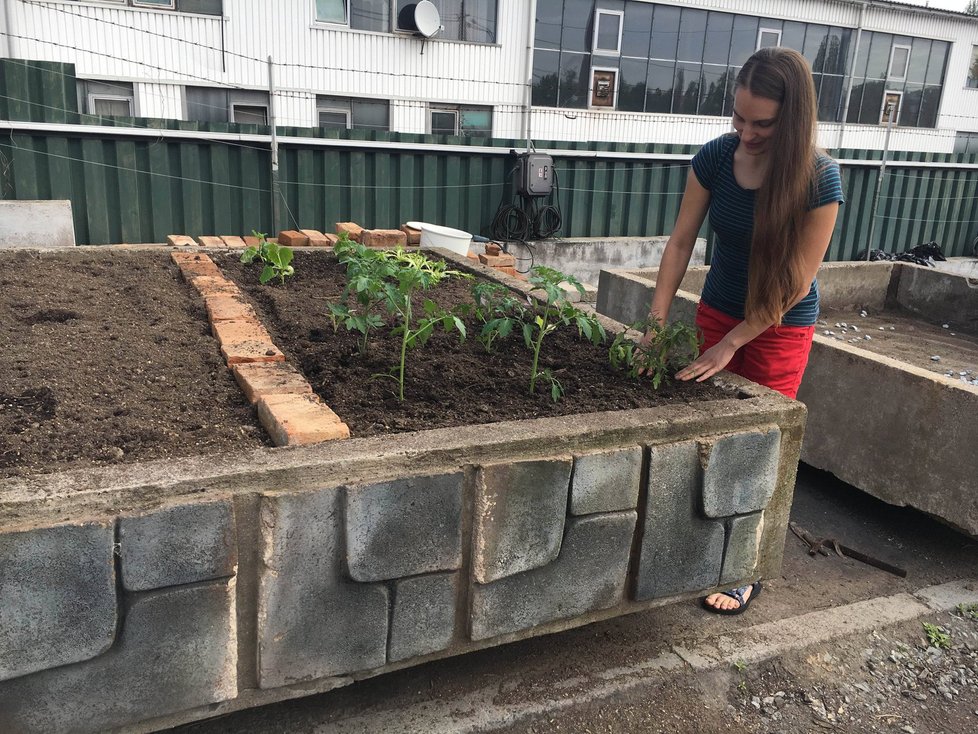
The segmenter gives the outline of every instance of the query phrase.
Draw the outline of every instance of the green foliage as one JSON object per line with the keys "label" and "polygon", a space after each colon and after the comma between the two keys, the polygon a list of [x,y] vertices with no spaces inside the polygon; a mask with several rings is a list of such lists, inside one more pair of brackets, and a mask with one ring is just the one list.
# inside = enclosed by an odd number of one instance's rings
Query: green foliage
{"label": "green foliage", "polygon": [[943,627],[930,623],[924,622],[922,624],[927,637],[928,643],[932,646],[941,649],[946,649],[950,648],[950,635]]}
{"label": "green foliage", "polygon": [[[349,330],[355,330],[362,334],[358,344],[361,354],[366,352],[370,330],[382,326],[384,322],[378,312],[382,308],[398,322],[391,333],[401,336],[401,348],[395,376],[389,375],[398,382],[398,398],[404,401],[404,382],[407,352],[426,343],[436,328],[458,331],[462,340],[466,335],[466,326],[457,314],[441,310],[430,298],[423,301],[423,314],[416,318],[411,300],[416,293],[428,290],[449,277],[472,277],[458,271],[449,269],[445,261],[431,260],[419,252],[407,252],[403,250],[377,250],[365,247],[342,236],[334,248],[338,261],[346,266],[346,285],[342,294],[342,303],[329,304],[328,308],[335,331],[341,322]],[[357,304],[351,308],[348,304],[351,295]]]}
{"label": "green foliage", "polygon": [[258,247],[250,246],[243,251],[239,261],[245,264],[250,264],[256,260],[260,261],[264,266],[259,278],[260,283],[265,284],[276,276],[284,286],[285,277],[294,275],[294,268],[291,264],[294,256],[293,252],[290,248],[267,241],[265,234],[253,230],[253,234],[259,241]]}
{"label": "green foliage", "polygon": [[962,603],[957,606],[957,611],[961,617],[973,620],[978,620],[978,604],[974,603],[968,604]]}
{"label": "green foliage", "polygon": [[617,335],[609,349],[609,360],[615,369],[625,370],[630,377],[637,378],[644,374],[650,377],[654,389],[658,389],[664,377],[669,373],[681,369],[695,360],[699,353],[700,338],[695,327],[682,322],[664,325],[655,320],[633,324],[631,328],[637,331],[643,331],[645,335],[639,343],[634,342],[623,333]]}
{"label": "green foliage", "polygon": [[739,673],[743,673],[748,667],[747,662],[742,659],[738,659],[733,662],[734,667]]}
{"label": "green foliage", "polygon": [[493,352],[498,340],[503,340],[509,337],[517,326],[521,324],[525,316],[525,308],[507,287],[494,282],[482,281],[475,284],[471,290],[475,302],[474,315],[483,324],[477,338],[489,354]]}
{"label": "green foliage", "polygon": [[537,380],[541,378],[548,383],[552,399],[556,402],[563,394],[562,387],[549,370],[539,371],[539,356],[544,338],[562,326],[577,325],[578,333],[597,345],[605,340],[605,331],[596,317],[577,308],[568,300],[562,284],[566,283],[583,295],[584,289],[581,283],[575,278],[548,267],[538,266],[530,270],[528,280],[535,290],[544,292],[545,299],[539,298],[539,305],[521,325],[525,343],[533,352],[529,390],[531,394],[535,393]]}

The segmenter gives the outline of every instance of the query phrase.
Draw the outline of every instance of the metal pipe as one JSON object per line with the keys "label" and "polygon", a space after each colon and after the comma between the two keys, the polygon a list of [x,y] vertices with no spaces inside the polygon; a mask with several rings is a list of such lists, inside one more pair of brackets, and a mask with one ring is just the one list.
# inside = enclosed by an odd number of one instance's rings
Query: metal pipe
{"label": "metal pipe", "polygon": [[[841,149],[842,147],[853,83],[853,69],[848,69],[845,99],[843,104],[837,143],[836,148]],[[858,56],[863,28],[867,3],[864,2],[860,4],[860,10],[855,45],[853,53],[853,64]]]}
{"label": "metal pipe", "polygon": [[535,24],[536,0],[530,0],[527,19],[527,38],[525,72],[526,88],[524,92],[525,103],[524,114],[524,129],[527,153],[531,151],[531,119],[532,97],[533,65],[533,55]]}
{"label": "metal pipe", "polygon": [[270,143],[271,151],[271,187],[272,237],[277,230],[279,219],[279,171],[278,148],[275,108],[275,95],[273,61],[272,56],[268,55],[269,104],[269,118],[271,137]]}
{"label": "metal pipe", "polygon": [[871,210],[871,219],[866,251],[866,260],[869,261],[871,249],[875,235],[877,210],[880,196],[883,179],[886,171],[886,167],[889,144],[894,119],[897,113],[898,104],[894,103],[889,107],[888,114],[887,128],[884,143],[884,147]]}
{"label": "metal pipe", "polygon": [[12,0],[3,0],[4,9],[2,33],[3,43],[2,50],[3,48],[2,56],[8,58],[15,58],[12,15]]}

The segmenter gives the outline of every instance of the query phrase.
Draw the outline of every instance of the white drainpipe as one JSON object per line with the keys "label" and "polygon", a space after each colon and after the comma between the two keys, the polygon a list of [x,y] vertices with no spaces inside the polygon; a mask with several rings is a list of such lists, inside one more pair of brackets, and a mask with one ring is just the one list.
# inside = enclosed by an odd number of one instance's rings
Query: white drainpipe
{"label": "white drainpipe", "polygon": [[523,126],[527,152],[531,149],[531,116],[533,69],[533,54],[535,23],[536,0],[530,0],[527,19],[527,38],[525,74],[526,87],[524,93],[525,100]]}

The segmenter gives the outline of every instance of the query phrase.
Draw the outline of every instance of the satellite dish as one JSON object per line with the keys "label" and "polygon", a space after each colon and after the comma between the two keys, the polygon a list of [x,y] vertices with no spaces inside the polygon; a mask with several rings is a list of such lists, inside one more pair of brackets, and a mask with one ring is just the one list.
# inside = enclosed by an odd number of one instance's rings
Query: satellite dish
{"label": "satellite dish", "polygon": [[415,5],[413,17],[415,27],[420,35],[426,38],[430,38],[436,35],[441,29],[440,17],[437,7],[429,0],[421,0]]}

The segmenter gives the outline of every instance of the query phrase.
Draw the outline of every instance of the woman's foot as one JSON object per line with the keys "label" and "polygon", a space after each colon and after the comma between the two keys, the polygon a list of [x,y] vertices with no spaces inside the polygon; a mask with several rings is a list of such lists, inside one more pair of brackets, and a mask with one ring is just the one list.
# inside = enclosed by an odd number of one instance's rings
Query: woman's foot
{"label": "woman's foot", "polygon": [[702,606],[708,611],[723,615],[736,615],[745,612],[753,599],[760,595],[762,588],[761,582],[757,581],[752,584],[722,592],[712,594],[702,600]]}

